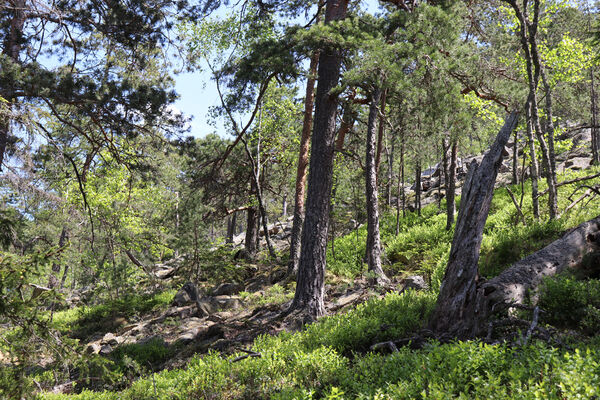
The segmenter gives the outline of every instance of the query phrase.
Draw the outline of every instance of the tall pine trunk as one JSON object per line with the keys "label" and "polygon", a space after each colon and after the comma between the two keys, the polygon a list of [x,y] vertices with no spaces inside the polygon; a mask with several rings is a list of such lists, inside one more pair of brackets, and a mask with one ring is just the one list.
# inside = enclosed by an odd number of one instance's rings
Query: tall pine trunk
{"label": "tall pine trunk", "polygon": [[306,172],[308,164],[309,151],[310,147],[310,135],[312,128],[313,118],[314,90],[316,79],[317,66],[319,59],[319,52],[315,51],[310,59],[309,75],[307,79],[304,109],[304,114],[303,125],[298,160],[295,193],[295,203],[293,220],[291,238],[289,263],[287,272],[289,276],[296,276],[300,259],[301,237],[304,220],[304,210],[306,179]]}
{"label": "tall pine trunk", "polygon": [[[324,279],[326,264],[326,250],[333,168],[337,104],[337,97],[331,94],[338,83],[342,58],[340,51],[333,49],[325,49],[321,51],[318,69],[318,86],[316,94],[314,122],[311,149],[305,219],[302,235],[300,263],[298,267],[296,293],[289,311],[301,310],[313,319],[324,314]],[[349,0],[327,0],[325,22],[341,20],[345,18]]]}
{"label": "tall pine trunk", "polygon": [[379,226],[378,196],[377,175],[377,164],[376,151],[377,139],[376,124],[379,105],[382,97],[382,89],[376,88],[372,96],[368,120],[367,131],[366,154],[365,175],[367,206],[367,236],[366,255],[368,267],[368,271],[375,275],[376,283],[381,285],[389,282],[382,269],[381,258],[381,246]]}

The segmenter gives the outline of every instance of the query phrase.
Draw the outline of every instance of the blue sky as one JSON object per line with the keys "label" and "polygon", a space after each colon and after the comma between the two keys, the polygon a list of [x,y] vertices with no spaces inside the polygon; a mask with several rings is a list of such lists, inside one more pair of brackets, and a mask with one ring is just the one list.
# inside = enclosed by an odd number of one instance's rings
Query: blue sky
{"label": "blue sky", "polygon": [[[218,123],[216,127],[208,124],[208,112],[210,107],[219,105],[220,103],[214,82],[210,78],[210,72],[200,72],[182,73],[175,77],[176,81],[176,90],[180,97],[174,106],[186,115],[192,117],[191,126],[191,130],[186,134],[201,137],[214,132],[224,136],[225,134],[222,124]],[[374,13],[378,10],[378,0],[368,0],[363,2],[369,12]],[[226,12],[221,10],[222,15]]]}

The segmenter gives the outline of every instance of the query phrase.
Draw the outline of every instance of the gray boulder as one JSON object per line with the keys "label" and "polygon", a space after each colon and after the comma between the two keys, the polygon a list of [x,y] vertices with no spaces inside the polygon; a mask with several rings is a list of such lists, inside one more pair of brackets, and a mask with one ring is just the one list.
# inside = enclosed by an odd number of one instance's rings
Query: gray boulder
{"label": "gray boulder", "polygon": [[187,282],[176,294],[173,301],[173,305],[175,305],[179,307],[187,305],[196,302],[199,298],[199,290],[196,285],[191,282]]}
{"label": "gray boulder", "polygon": [[402,287],[400,293],[404,292],[404,291],[409,289],[418,290],[423,290],[428,289],[428,285],[423,277],[419,275],[415,275],[413,276],[409,276],[405,278],[401,281]]}
{"label": "gray boulder", "polygon": [[244,289],[243,285],[235,283],[224,283],[216,287],[212,292],[214,296],[220,296],[224,295],[228,296],[237,294],[238,293]]}

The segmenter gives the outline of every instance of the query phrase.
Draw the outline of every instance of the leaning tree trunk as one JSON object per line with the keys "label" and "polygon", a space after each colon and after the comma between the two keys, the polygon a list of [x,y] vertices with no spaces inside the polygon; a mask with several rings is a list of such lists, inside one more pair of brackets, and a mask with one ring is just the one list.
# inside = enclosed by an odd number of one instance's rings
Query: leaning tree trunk
{"label": "leaning tree trunk", "polygon": [[[326,263],[326,250],[334,156],[337,97],[331,94],[338,83],[342,58],[339,50],[329,48],[322,50],[318,70],[318,85],[316,96],[313,134],[311,144],[310,170],[309,174],[305,221],[302,235],[300,263],[298,268],[296,292],[289,311],[300,310],[315,318],[324,314],[324,279]],[[346,15],[348,0],[327,0],[325,23],[344,19]]]}
{"label": "leaning tree trunk", "polygon": [[377,175],[376,141],[377,143],[376,125],[379,103],[382,97],[382,89],[376,88],[372,96],[368,120],[367,131],[366,154],[365,175],[367,206],[367,238],[366,251],[368,270],[375,274],[376,283],[379,285],[387,284],[389,280],[383,272],[381,261],[381,244],[379,228],[378,196]]}
{"label": "leaning tree trunk", "polygon": [[505,146],[511,134],[517,123],[518,116],[514,111],[507,119],[490,150],[484,157],[480,166],[475,162],[471,163],[463,189],[457,222],[446,271],[441,287],[436,306],[430,322],[431,327],[434,332],[446,334],[461,338],[471,338],[479,332],[476,328],[480,326],[476,300],[477,285],[479,277],[478,270],[479,252],[481,244],[484,226],[488,215],[496,179],[502,159]]}
{"label": "leaning tree trunk", "polygon": [[304,221],[304,209],[306,178],[310,145],[310,136],[313,120],[314,90],[316,79],[316,75],[319,58],[319,52],[315,51],[312,56],[310,61],[309,74],[307,79],[304,109],[304,115],[298,160],[295,193],[295,204],[291,235],[290,254],[287,275],[296,277],[300,258],[301,238],[302,228]]}

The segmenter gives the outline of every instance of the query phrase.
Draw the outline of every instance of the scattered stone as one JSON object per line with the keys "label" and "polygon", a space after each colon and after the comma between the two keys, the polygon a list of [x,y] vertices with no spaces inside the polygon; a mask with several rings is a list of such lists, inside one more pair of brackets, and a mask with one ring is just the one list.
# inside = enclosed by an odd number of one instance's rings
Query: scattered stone
{"label": "scattered stone", "polygon": [[424,290],[428,288],[428,284],[427,284],[422,276],[418,275],[410,276],[403,279],[401,283],[403,286],[399,293],[401,293],[409,289],[420,290]]}
{"label": "scattered stone", "polygon": [[160,279],[166,279],[172,277],[175,273],[177,268],[171,267],[162,266],[155,272],[155,276]]}
{"label": "scattered stone", "polygon": [[201,299],[198,299],[196,302],[199,314],[204,317],[208,316],[216,312],[216,307],[211,298],[207,297]]}
{"label": "scattered stone", "polygon": [[223,312],[218,312],[208,317],[209,321],[218,322],[224,321],[233,317],[233,313],[229,311],[221,311]]}
{"label": "scattered stone", "polygon": [[241,298],[238,296],[216,296],[212,298],[214,306],[215,304],[217,309],[231,309],[235,310],[241,308],[243,304]]}
{"label": "scattered stone", "polygon": [[199,297],[199,291],[195,284],[191,282],[187,282],[177,293],[174,298],[173,304],[177,306],[182,306],[190,304],[196,301]]}
{"label": "scattered stone", "polygon": [[104,344],[112,346],[116,346],[122,341],[120,337],[115,336],[114,334],[109,332],[110,333],[105,334],[101,341],[101,344]]}
{"label": "scattered stone", "polygon": [[282,267],[275,267],[277,268],[273,269],[269,276],[269,282],[272,284],[279,282],[284,279],[287,275],[287,269]]}
{"label": "scattered stone", "polygon": [[568,160],[565,164],[565,168],[569,168],[573,170],[579,170],[588,168],[591,164],[591,159],[583,157],[576,157]]}
{"label": "scattered stone", "polygon": [[335,301],[335,305],[334,309],[337,309],[342,308],[357,301],[361,296],[360,292],[352,292],[350,293],[342,296],[336,300]]}
{"label": "scattered stone", "polygon": [[223,283],[214,289],[212,293],[214,296],[229,295],[234,295],[238,293],[244,289],[243,285],[235,283]]}
{"label": "scattered stone", "polygon": [[86,348],[86,353],[89,354],[98,354],[101,350],[101,346],[99,343],[95,342],[94,343],[90,343]]}
{"label": "scattered stone", "polygon": [[260,290],[265,286],[267,282],[263,276],[259,276],[248,281],[248,283],[245,289],[245,291],[250,293],[255,292]]}
{"label": "scattered stone", "polygon": [[107,344],[103,344],[105,345],[102,345],[100,350],[99,353],[101,355],[106,355],[110,354],[113,350],[112,346]]}

